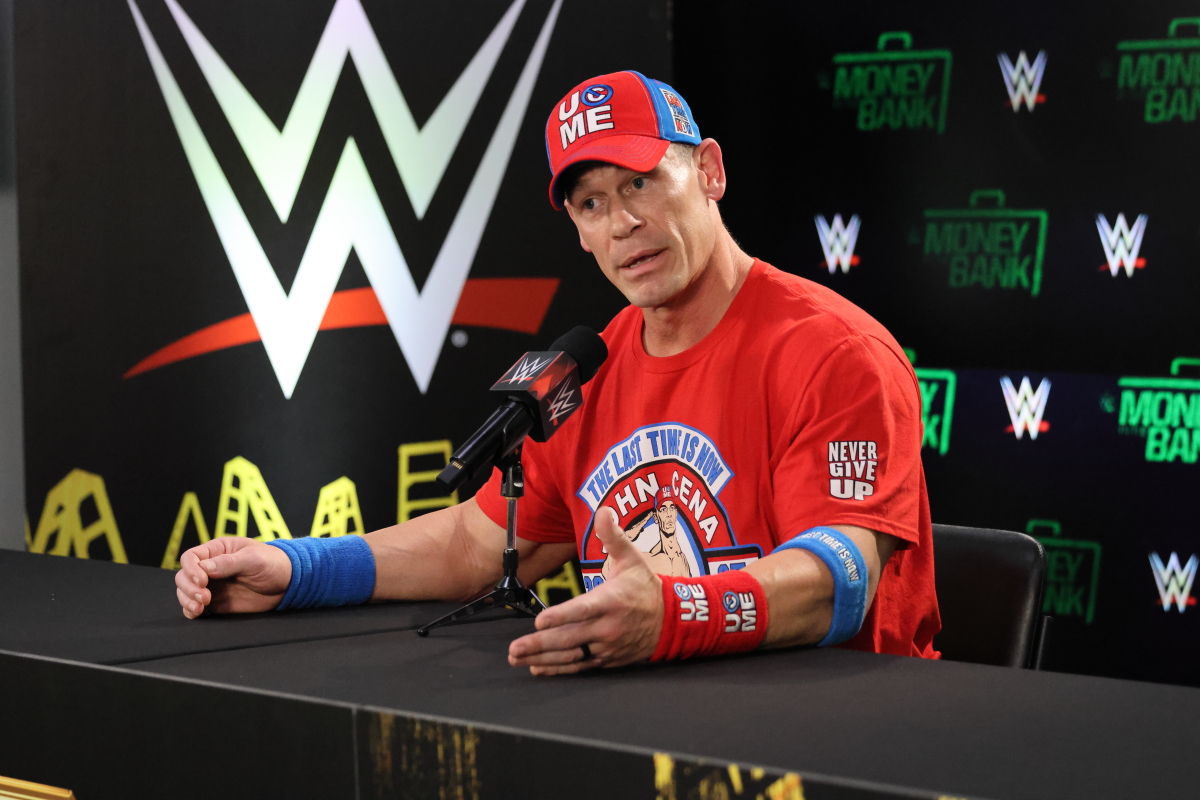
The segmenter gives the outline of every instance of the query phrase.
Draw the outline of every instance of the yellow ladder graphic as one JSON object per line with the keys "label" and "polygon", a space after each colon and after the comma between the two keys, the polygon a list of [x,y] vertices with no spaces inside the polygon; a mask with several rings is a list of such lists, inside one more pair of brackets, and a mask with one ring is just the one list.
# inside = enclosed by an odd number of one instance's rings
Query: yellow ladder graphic
{"label": "yellow ladder graphic", "polygon": [[202,513],[197,495],[193,492],[188,492],[184,495],[161,565],[162,569],[180,570],[179,553],[189,517],[193,522],[196,529],[200,544],[207,543],[211,538]]}
{"label": "yellow ladder graphic", "polygon": [[314,538],[327,537],[337,537],[349,534],[363,534],[365,531],[354,482],[347,477],[343,476],[321,488],[310,535]]}
{"label": "yellow ladder graphic", "polygon": [[[35,534],[29,544],[30,552],[64,556],[73,551],[77,558],[89,558],[89,546],[94,540],[103,537],[108,545],[113,561],[117,563],[128,563],[125,551],[106,491],[103,477],[80,469],[73,469],[66,477],[50,490]],[[83,520],[82,507],[88,499],[92,499],[97,517],[85,526]],[[54,541],[53,549],[48,550],[52,537]]]}
{"label": "yellow ladder graphic", "polygon": [[277,539],[292,539],[291,535],[266,484],[258,467],[239,455],[225,464],[214,532],[215,536],[248,536],[248,517],[252,512],[259,535],[254,539],[265,542]]}
{"label": "yellow ladder graphic", "polygon": [[459,502],[457,489],[449,495],[419,499],[410,499],[410,490],[414,485],[433,483],[440,470],[430,470],[414,471],[410,470],[412,458],[421,456],[441,455],[447,464],[453,451],[450,440],[439,440],[404,444],[400,445],[398,452],[399,456],[399,468],[397,522],[401,523],[411,520],[413,512],[453,506]]}

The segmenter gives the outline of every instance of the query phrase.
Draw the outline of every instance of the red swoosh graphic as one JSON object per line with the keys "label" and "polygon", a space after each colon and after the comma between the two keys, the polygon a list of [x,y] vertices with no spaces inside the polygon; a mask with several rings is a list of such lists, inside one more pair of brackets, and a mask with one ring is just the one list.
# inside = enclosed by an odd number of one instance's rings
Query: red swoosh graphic
{"label": "red swoosh graphic", "polygon": [[[560,282],[558,278],[477,278],[467,280],[450,324],[490,328],[537,334]],[[125,379],[183,360],[228,348],[260,341],[261,337],[250,314],[246,313],[206,327],[169,344],[142,360],[123,375]],[[369,287],[334,292],[318,330],[387,325],[386,317],[373,289]]]}

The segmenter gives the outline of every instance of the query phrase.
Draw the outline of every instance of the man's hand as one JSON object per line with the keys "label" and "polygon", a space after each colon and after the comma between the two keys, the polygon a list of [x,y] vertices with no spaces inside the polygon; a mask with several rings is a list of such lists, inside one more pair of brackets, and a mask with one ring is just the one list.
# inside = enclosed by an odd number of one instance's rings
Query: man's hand
{"label": "man's hand", "polygon": [[181,558],[181,568],[176,574],[177,595],[185,617],[193,619],[201,615],[206,606],[219,613],[260,612],[274,609],[283,598],[291,579],[292,568],[290,558],[281,549],[242,537],[220,537],[186,551]]}
{"label": "man's hand", "polygon": [[[595,531],[607,549],[611,565],[608,579],[599,588],[542,612],[536,619],[537,632],[517,639],[510,644],[509,659],[512,666],[529,666],[533,675],[569,674],[596,667],[616,667],[647,659],[654,653],[662,630],[663,618],[662,582],[651,570],[645,559],[620,528],[615,512],[607,508],[595,516]],[[593,658],[583,661],[582,644],[589,646]]]}

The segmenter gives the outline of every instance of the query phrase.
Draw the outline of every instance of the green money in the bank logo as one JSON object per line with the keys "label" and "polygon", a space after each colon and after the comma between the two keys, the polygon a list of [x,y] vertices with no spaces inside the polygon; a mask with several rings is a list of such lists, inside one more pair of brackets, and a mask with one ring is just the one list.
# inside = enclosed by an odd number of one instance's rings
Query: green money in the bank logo
{"label": "green money in the bank logo", "polygon": [[[1054,520],[1030,519],[1026,527],[1026,533],[1034,536],[1046,548],[1047,568],[1043,612],[1061,617],[1072,616],[1081,617],[1088,625],[1093,621],[1100,574],[1101,545],[1097,542],[1062,539],[1062,525]],[[1038,532],[1048,532],[1050,536],[1038,536]]]}
{"label": "green money in the bank logo", "polygon": [[936,369],[916,368],[922,400],[922,412],[923,434],[922,449],[929,448],[935,450],[941,455],[945,455],[949,447],[956,389],[956,375],[953,371]]}
{"label": "green money in the bank logo", "polygon": [[[1110,404],[1117,415],[1117,431],[1120,435],[1145,437],[1146,441],[1144,457],[1149,462],[1196,464],[1200,453],[1200,380],[1176,377],[1165,378],[1123,377],[1118,380],[1119,402]],[[1188,359],[1177,359],[1172,371],[1177,372],[1178,363]]]}
{"label": "green money in the bank logo", "polygon": [[856,112],[856,126],[861,131],[894,130],[935,130],[938,134],[944,133],[949,92],[952,56],[949,50],[912,50],[912,36],[906,32],[887,32],[880,35],[875,52],[843,53],[833,56],[834,75],[832,88],[834,108],[853,108]]}
{"label": "green money in the bank logo", "polygon": [[[1005,194],[996,188],[972,192],[966,209],[929,209],[924,212],[925,224],[923,256],[925,262],[942,266],[947,270],[949,287],[957,289],[964,288],[1002,289],[1027,292],[1035,298],[1040,291],[1049,213],[1041,209],[1011,209],[1005,207]],[[991,199],[995,205],[985,205],[982,201]]]}
{"label": "green money in the bank logo", "polygon": [[[1148,123],[1162,123],[1177,120],[1187,123],[1196,121],[1200,102],[1200,17],[1172,19],[1166,39],[1124,41],[1118,43],[1117,100],[1134,99],[1143,103],[1143,120]],[[1192,37],[1181,35],[1184,28],[1192,28]]]}

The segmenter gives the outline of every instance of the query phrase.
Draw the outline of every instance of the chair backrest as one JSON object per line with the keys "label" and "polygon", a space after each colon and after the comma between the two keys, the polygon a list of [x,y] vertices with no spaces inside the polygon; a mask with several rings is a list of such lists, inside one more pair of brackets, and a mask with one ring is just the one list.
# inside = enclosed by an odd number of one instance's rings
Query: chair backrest
{"label": "chair backrest", "polygon": [[943,627],[933,643],[945,659],[1003,666],[1028,667],[1034,651],[1045,579],[1045,553],[1041,544],[1030,536],[1016,532],[935,524],[933,530],[936,587]]}

